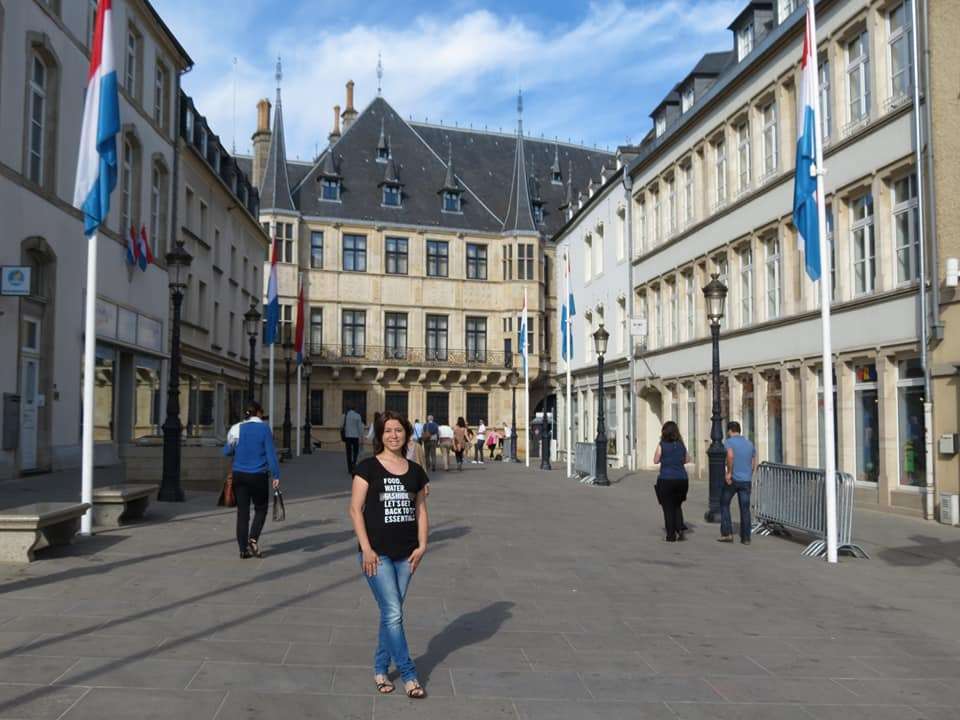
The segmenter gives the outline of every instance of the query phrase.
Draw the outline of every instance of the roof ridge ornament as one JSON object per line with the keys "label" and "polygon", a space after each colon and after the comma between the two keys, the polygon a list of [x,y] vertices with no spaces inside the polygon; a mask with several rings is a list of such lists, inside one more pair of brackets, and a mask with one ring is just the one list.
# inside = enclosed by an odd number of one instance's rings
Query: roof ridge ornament
{"label": "roof ridge ornament", "polygon": [[382,54],[378,50],[378,59],[376,68],[377,82],[378,80],[377,89],[377,93],[379,97],[382,93],[382,83],[383,73]]}

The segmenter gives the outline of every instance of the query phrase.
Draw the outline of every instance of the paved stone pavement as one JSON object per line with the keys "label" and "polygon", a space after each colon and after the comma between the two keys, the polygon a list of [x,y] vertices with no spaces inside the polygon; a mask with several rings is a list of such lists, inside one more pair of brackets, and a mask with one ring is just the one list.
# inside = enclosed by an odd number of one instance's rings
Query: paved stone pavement
{"label": "paved stone pavement", "polygon": [[[629,475],[608,489],[584,486],[553,473],[500,464],[468,465],[463,473],[436,473],[430,498],[431,545],[408,593],[406,631],[430,697],[424,701],[375,696],[370,665],[376,631],[376,607],[360,574],[346,509],[349,483],[339,455],[323,453],[284,466],[288,520],[267,525],[264,560],[238,560],[231,512],[215,507],[211,495],[193,494],[185,505],[153,505],[147,521],[81,540],[70,548],[44,551],[30,566],[0,565],[0,718],[187,720],[334,718],[573,720],[639,719],[938,720],[960,717],[960,631],[956,611],[960,588],[960,531],[914,520],[861,511],[857,535],[873,559],[845,559],[835,567],[799,556],[803,545],[781,538],[757,538],[750,547],[716,544],[716,528],[696,521],[688,543],[665,544],[649,475]],[[690,521],[703,514],[704,486],[696,485],[687,508]],[[0,486],[0,495],[23,491],[22,483]]]}

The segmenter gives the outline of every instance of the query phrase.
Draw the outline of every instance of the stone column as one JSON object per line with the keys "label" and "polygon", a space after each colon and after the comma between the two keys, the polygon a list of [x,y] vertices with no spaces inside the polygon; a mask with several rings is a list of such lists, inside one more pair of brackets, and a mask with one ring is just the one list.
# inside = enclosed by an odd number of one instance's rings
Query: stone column
{"label": "stone column", "polygon": [[798,370],[799,376],[799,405],[801,420],[800,436],[802,464],[806,467],[818,467],[820,463],[819,430],[818,381],[817,368],[808,362],[803,362]]}
{"label": "stone column", "polygon": [[835,410],[839,441],[838,462],[838,469],[847,472],[856,477],[857,466],[856,459],[856,431],[854,386],[855,382],[855,376],[852,362],[841,359],[835,366],[837,377],[837,406]]}
{"label": "stone column", "polygon": [[897,385],[898,367],[895,357],[889,356],[884,351],[878,351],[876,358],[879,414],[879,457],[878,490],[879,502],[882,507],[889,507],[891,500],[891,491],[897,489],[899,482],[899,477]]}
{"label": "stone column", "polygon": [[780,372],[782,395],[782,417],[784,460],[785,464],[803,465],[802,442],[802,406],[800,396],[800,366],[783,366]]}
{"label": "stone column", "polygon": [[765,375],[754,368],[753,374],[754,390],[754,413],[756,432],[754,441],[760,461],[770,460],[770,450],[768,440],[768,427],[767,414],[768,410],[767,397],[768,383]]}

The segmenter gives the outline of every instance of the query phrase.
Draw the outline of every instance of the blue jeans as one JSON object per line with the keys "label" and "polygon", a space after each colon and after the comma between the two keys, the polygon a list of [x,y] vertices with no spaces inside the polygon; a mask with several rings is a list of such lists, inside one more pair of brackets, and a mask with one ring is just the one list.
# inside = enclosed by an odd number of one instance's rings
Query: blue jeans
{"label": "blue jeans", "polygon": [[[393,560],[386,556],[381,555],[376,575],[372,577],[364,575],[378,604],[380,611],[379,638],[374,660],[374,672],[378,675],[387,675],[392,659],[404,682],[408,682],[417,679],[416,669],[410,655],[403,627],[402,605],[411,579],[411,569],[407,559]],[[362,565],[362,553],[359,559]]]}
{"label": "blue jeans", "polygon": [[740,534],[741,540],[749,540],[751,533],[751,524],[750,506],[752,483],[734,481],[732,485],[724,484],[721,496],[721,534],[725,536],[732,535],[733,531],[730,504],[733,496],[737,494],[740,513]]}

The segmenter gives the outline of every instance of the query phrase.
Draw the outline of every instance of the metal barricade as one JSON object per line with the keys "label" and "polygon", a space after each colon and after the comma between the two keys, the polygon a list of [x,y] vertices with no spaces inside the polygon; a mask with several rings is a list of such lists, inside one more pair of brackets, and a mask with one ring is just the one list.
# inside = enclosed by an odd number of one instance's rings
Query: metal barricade
{"label": "metal barricade", "polygon": [[592,484],[596,474],[596,444],[592,442],[579,442],[575,444],[575,452],[573,466],[573,471],[575,476],[579,477],[581,483]]}
{"label": "metal barricade", "polygon": [[[812,535],[815,539],[807,545],[802,555],[810,557],[820,557],[826,553],[826,487],[824,470],[807,468],[764,462],[759,467],[754,477],[752,494],[753,530],[757,535],[790,534],[791,530]],[[837,517],[838,551],[848,551],[855,557],[869,558],[868,554],[852,541],[855,488],[854,478],[848,473],[837,472]]]}

